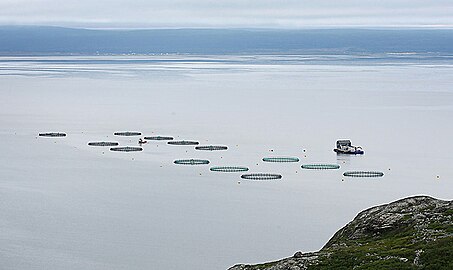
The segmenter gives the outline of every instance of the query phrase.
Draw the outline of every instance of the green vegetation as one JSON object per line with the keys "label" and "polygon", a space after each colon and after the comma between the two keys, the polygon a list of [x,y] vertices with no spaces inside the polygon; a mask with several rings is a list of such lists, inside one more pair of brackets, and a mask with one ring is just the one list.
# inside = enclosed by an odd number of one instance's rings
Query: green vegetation
{"label": "green vegetation", "polygon": [[270,262],[266,263],[255,265],[255,269],[259,270],[260,269],[264,269],[268,268],[277,264],[277,262]]}
{"label": "green vegetation", "polygon": [[[359,241],[356,243],[351,242],[348,246],[327,249],[327,251],[332,252],[330,256],[323,256],[319,263],[309,268],[315,270],[328,269],[337,270],[354,268],[358,270],[373,269],[449,269],[453,269],[453,236],[447,237],[427,243],[421,242],[413,243],[412,230],[406,230],[397,234],[391,233],[378,238],[374,241],[367,242]],[[418,250],[422,250],[418,265],[413,264]]]}
{"label": "green vegetation", "polygon": [[420,256],[420,262],[423,267],[421,269],[432,270],[449,269],[453,269],[453,235],[445,238],[439,239],[426,245],[423,250]]}
{"label": "green vegetation", "polygon": [[274,270],[281,269],[332,270],[369,270],[374,269],[423,270],[453,270],[453,202],[438,200],[424,196],[418,196],[401,200],[390,204],[377,207],[361,212],[354,220],[336,233],[320,251],[304,255],[301,253],[297,256],[273,262],[256,265],[240,265],[233,269],[242,270],[263,269]]}

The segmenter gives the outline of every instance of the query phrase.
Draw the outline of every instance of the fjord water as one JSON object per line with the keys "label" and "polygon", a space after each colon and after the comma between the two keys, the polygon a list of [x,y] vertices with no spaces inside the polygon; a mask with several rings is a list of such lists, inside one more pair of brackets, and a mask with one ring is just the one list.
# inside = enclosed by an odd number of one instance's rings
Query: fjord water
{"label": "fjord water", "polygon": [[[2,269],[224,269],[236,263],[256,263],[288,256],[299,250],[317,251],[341,227],[353,218],[360,210],[408,196],[424,194],[443,199],[452,199],[453,180],[453,72],[452,57],[403,54],[381,55],[221,56],[1,57],[0,62],[0,147],[0,260]],[[198,140],[203,145],[218,144],[230,146],[228,151],[216,152],[195,151],[191,146],[170,146],[162,142],[149,142],[141,153],[114,153],[105,148],[87,147],[89,141],[112,140],[124,145],[136,145],[138,138],[114,137],[114,131],[142,131],[146,135],[170,135],[177,139]],[[250,167],[250,172],[271,172],[283,174],[283,179],[278,181],[241,181],[240,174],[211,173],[208,166],[177,166],[172,161],[179,158],[207,158],[214,165],[238,165]],[[338,156],[332,151],[336,140],[344,138],[364,147],[365,156]],[[357,179],[341,177],[345,170],[377,170],[385,172],[384,178]],[[338,163],[342,169],[330,171],[305,171],[299,165],[313,162]],[[261,159],[267,156],[296,156],[302,160],[298,163],[263,163]],[[66,138],[40,138],[37,133],[50,131],[67,132]]]}

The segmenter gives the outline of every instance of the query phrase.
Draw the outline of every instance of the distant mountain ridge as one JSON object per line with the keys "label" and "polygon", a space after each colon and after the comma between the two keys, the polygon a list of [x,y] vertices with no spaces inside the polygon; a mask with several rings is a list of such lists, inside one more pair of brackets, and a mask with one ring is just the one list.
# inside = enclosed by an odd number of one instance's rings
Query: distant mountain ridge
{"label": "distant mountain ridge", "polygon": [[387,204],[374,207],[361,212],[349,223],[337,232],[320,251],[309,253],[298,252],[292,257],[286,258],[278,261],[254,265],[239,264],[228,270],[302,270],[385,269],[425,269],[448,270],[453,269],[453,201],[444,201],[425,196],[417,196],[403,199]]}
{"label": "distant mountain ridge", "polygon": [[66,54],[158,54],[162,53],[199,54],[244,54],[309,53],[313,52],[336,53],[373,53],[396,52],[437,53],[448,54],[453,53],[453,30],[449,29],[386,29],[382,30],[370,29],[317,29],[295,30],[253,29],[158,29],[136,30],[99,30],[38,26],[0,26],[0,55]]}

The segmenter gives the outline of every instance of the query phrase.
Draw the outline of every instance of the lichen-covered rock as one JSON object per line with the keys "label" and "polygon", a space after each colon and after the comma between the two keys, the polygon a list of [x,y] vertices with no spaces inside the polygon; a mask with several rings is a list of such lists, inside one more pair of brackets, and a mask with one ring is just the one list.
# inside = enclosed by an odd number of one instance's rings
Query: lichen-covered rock
{"label": "lichen-covered rock", "polygon": [[256,265],[236,265],[228,270],[246,270],[259,269],[280,270],[306,270],[311,265],[316,264],[318,257],[317,253],[308,253],[296,252],[295,256],[278,261]]}
{"label": "lichen-covered rock", "polygon": [[246,270],[259,269],[276,270],[356,269],[453,269],[453,201],[444,201],[425,196],[417,196],[400,200],[387,204],[370,208],[361,212],[349,223],[335,234],[320,251],[311,253],[296,252],[293,257],[288,258],[273,262],[255,265],[236,265],[229,270]]}
{"label": "lichen-covered rock", "polygon": [[[420,237],[425,240],[432,240],[446,236],[448,236],[448,232],[443,230],[441,234],[433,234],[430,225],[441,224],[447,226],[452,224],[452,214],[448,215],[448,211],[453,211],[453,201],[444,201],[425,196],[418,196],[404,199],[384,205],[371,208],[359,213],[354,220],[338,231],[328,242],[323,249],[350,242],[351,240],[377,237],[386,232],[398,230],[406,230],[409,228],[414,228],[414,234],[417,238],[413,240],[419,240]],[[433,239],[427,239],[431,234]]]}

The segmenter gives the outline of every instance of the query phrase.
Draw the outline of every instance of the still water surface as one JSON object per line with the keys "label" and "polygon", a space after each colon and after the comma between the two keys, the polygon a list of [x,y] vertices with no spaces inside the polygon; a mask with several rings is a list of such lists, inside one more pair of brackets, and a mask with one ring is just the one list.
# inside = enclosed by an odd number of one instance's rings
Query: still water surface
{"label": "still water surface", "polygon": [[[353,218],[360,210],[408,196],[422,194],[444,199],[453,198],[453,61],[451,57],[405,56],[200,56],[0,57],[0,215],[0,262],[3,269],[224,269],[238,262],[256,263],[288,256],[299,250],[312,251],[320,249],[335,232]],[[150,142],[141,153],[113,153],[107,149],[88,147],[88,141],[113,140],[123,145],[136,146],[138,138],[114,137],[113,131],[142,131],[146,136],[163,135],[183,140],[198,140],[202,144],[229,145],[228,151],[196,151],[190,146],[169,146],[162,142]],[[247,165],[251,172],[272,172],[284,175],[281,181],[258,182],[241,180],[239,174],[210,173],[209,166],[177,166],[172,161],[181,158],[208,158],[213,166]],[[365,149],[364,156],[337,156],[332,150],[339,138],[348,138]],[[341,173],[347,170],[377,170],[385,172],[384,178],[366,179],[344,178]],[[299,165],[312,162],[338,163],[342,169],[330,171],[305,171]],[[263,163],[261,159],[267,156],[296,156],[302,160],[298,163]],[[36,134],[50,131],[67,132],[67,138],[39,138]]]}

